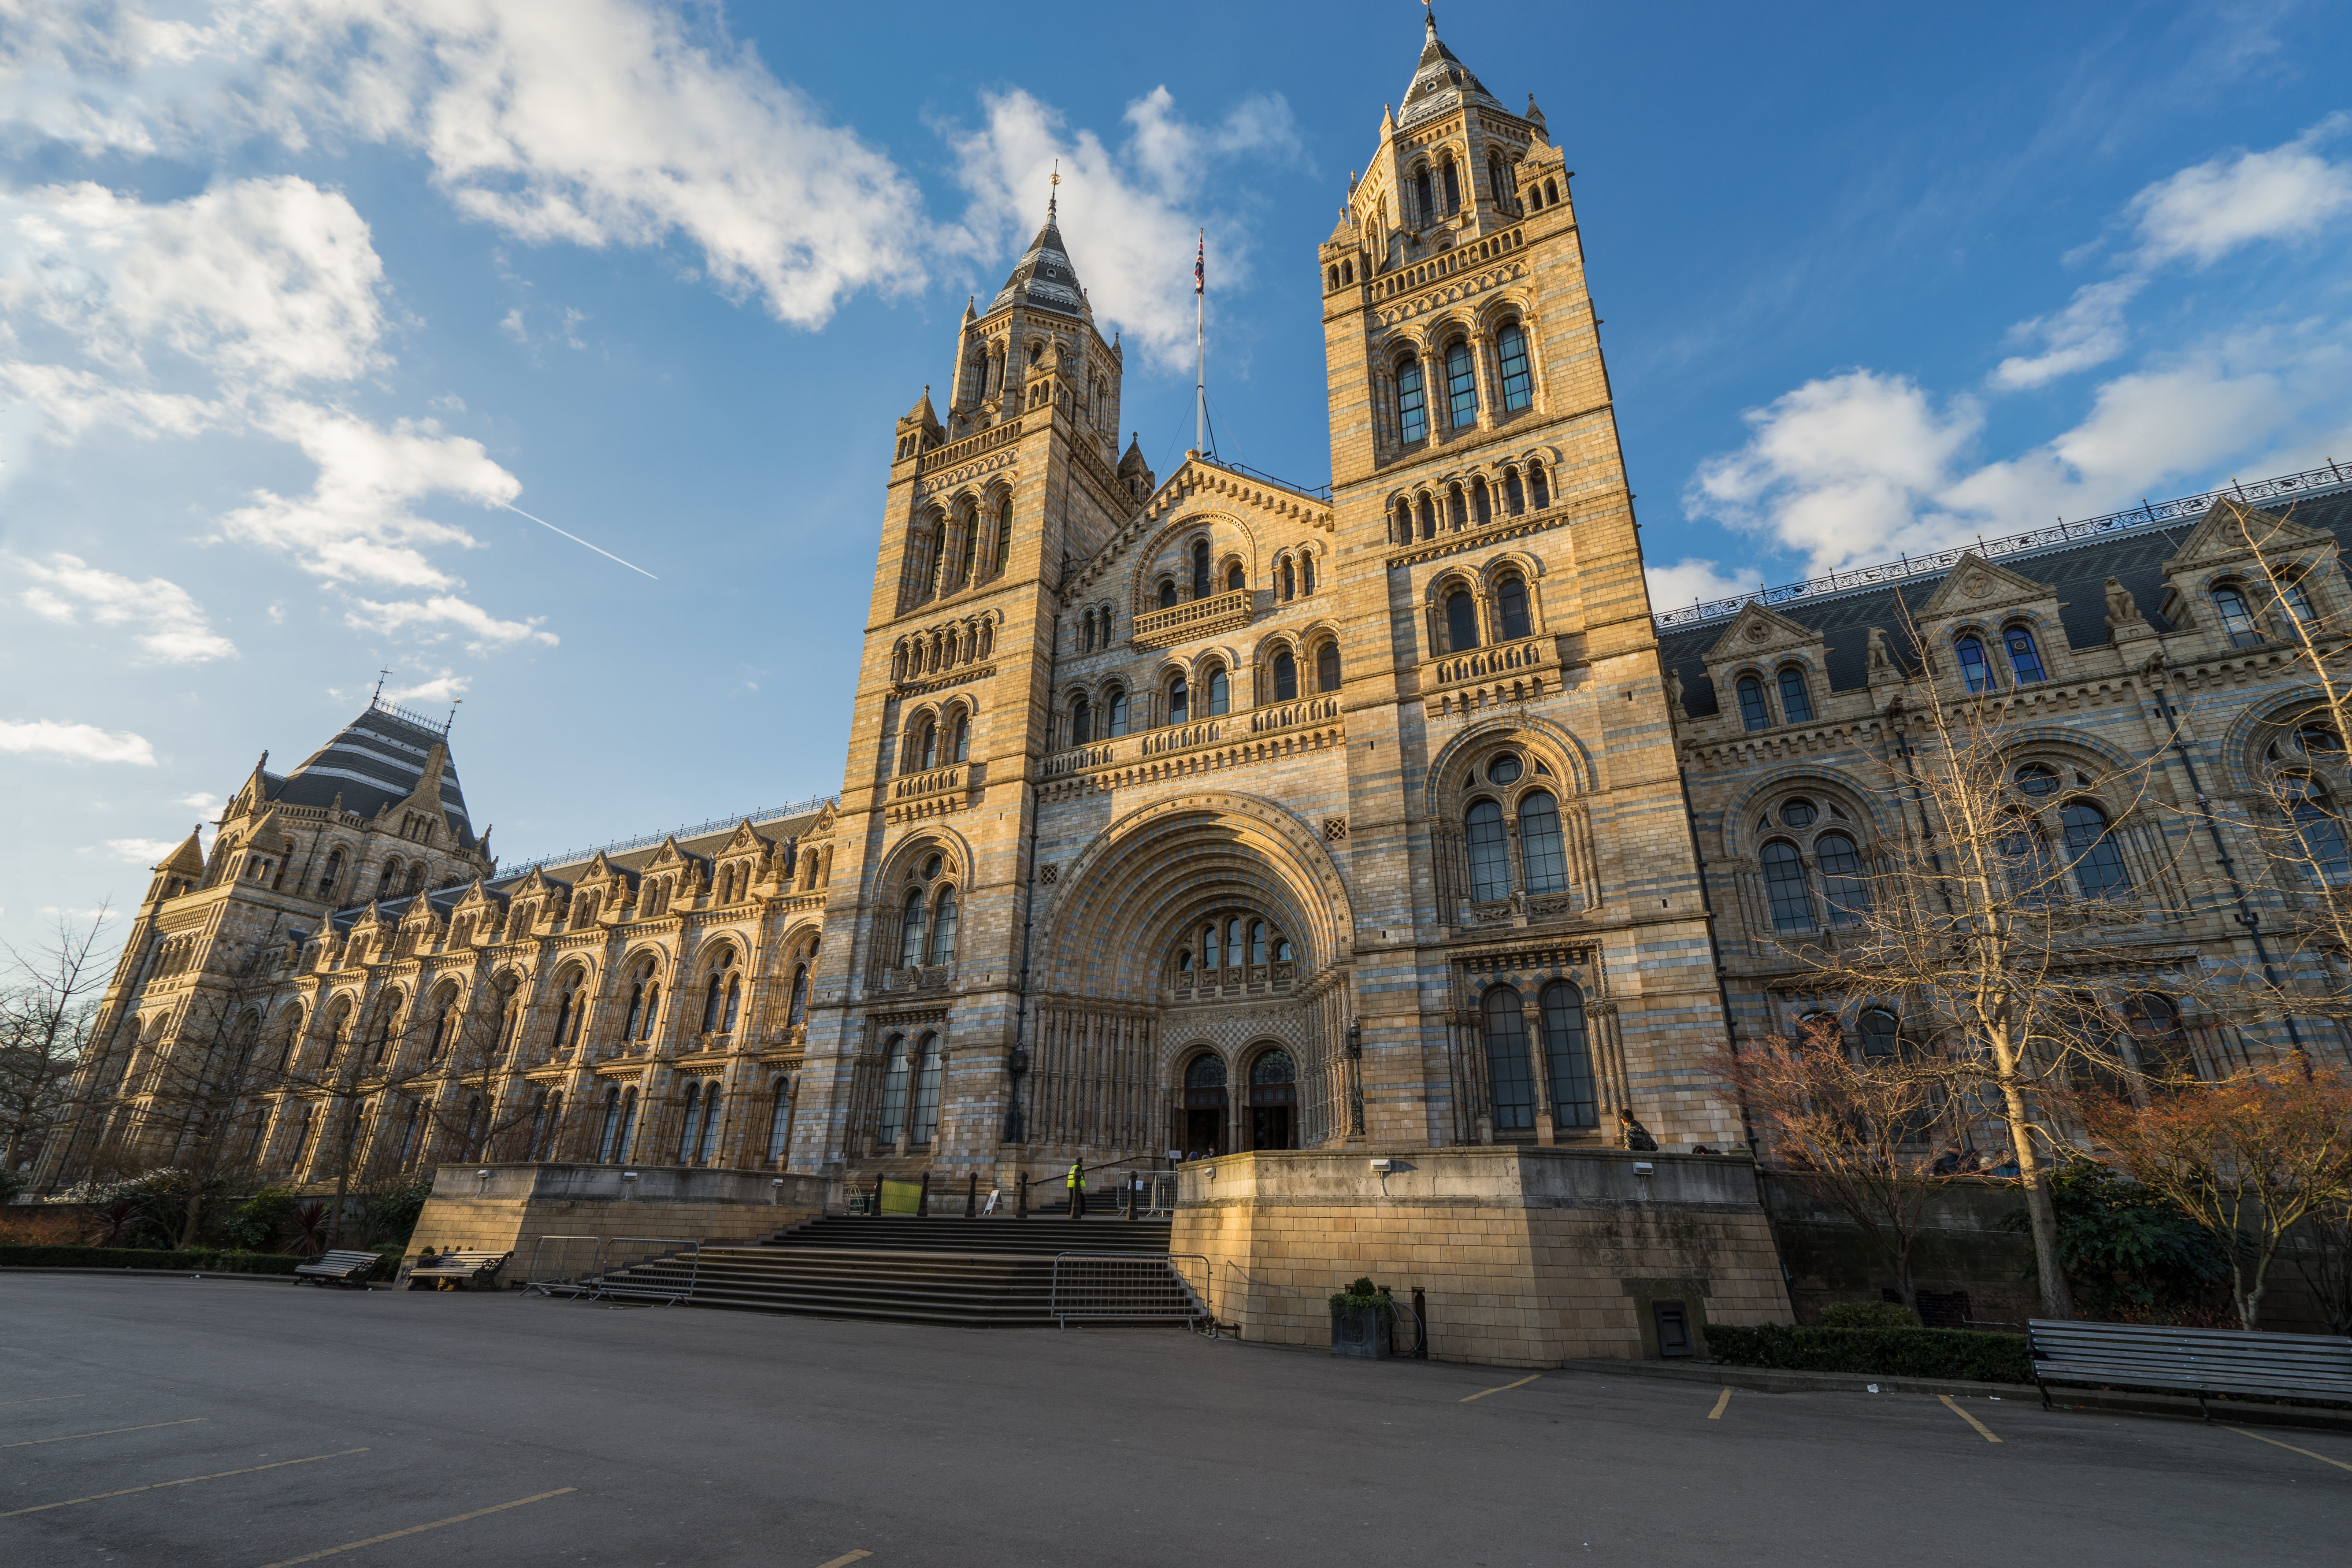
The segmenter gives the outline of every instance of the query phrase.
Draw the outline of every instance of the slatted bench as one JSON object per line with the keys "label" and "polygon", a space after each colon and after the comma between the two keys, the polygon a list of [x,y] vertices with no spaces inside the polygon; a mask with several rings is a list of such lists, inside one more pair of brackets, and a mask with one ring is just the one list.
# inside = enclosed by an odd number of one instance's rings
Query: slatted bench
{"label": "slatted bench", "polygon": [[509,1252],[477,1252],[453,1251],[441,1254],[434,1263],[412,1268],[407,1279],[407,1289],[496,1289],[496,1277],[512,1255]]}
{"label": "slatted bench", "polygon": [[2212,1418],[2207,1397],[2224,1394],[2352,1403],[2352,1339],[2333,1336],[2036,1320],[2029,1321],[2029,1344],[2035,1381],[2049,1408],[2051,1384],[2095,1384],[2194,1394],[2209,1423]]}
{"label": "slatted bench", "polygon": [[373,1251],[331,1250],[306,1263],[297,1266],[293,1272],[298,1279],[307,1279],[315,1285],[364,1286],[382,1261],[382,1256]]}

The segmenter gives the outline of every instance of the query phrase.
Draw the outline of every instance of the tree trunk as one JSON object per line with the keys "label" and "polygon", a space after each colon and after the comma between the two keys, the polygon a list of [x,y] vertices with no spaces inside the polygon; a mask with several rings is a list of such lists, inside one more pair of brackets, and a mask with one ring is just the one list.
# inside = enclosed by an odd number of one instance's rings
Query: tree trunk
{"label": "tree trunk", "polygon": [[2042,1166],[2031,1138],[2032,1130],[2021,1090],[2017,1083],[2014,1053],[2006,1042],[1994,1042],[2005,1119],[2020,1173],[2033,1244],[2044,1313],[2050,1320],[2071,1320],[2075,1316],[2068,1285],[2057,1255],[2057,1222]]}

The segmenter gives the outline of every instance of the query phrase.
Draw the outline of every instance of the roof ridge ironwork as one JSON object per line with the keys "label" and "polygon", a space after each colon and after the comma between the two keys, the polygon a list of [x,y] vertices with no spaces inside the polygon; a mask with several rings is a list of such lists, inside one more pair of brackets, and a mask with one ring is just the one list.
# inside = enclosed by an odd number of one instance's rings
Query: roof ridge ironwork
{"label": "roof ridge ironwork", "polygon": [[537,857],[516,862],[510,869],[502,864],[494,876],[498,881],[526,874],[534,868],[543,868],[589,860],[600,852],[609,856],[659,845],[672,837],[684,839],[732,828],[747,819],[755,824],[817,814],[829,805],[838,805],[841,797],[836,792],[779,806],[728,815],[703,822],[553,855]]}
{"label": "roof ridge ironwork", "polygon": [[1948,571],[1963,555],[1973,552],[1983,558],[2035,554],[2086,540],[2199,519],[2217,501],[2233,498],[2248,503],[2352,489],[2352,480],[2331,460],[2327,466],[2245,484],[2241,482],[2161,503],[2144,501],[2137,508],[1948,549],[1915,558],[1905,555],[1896,562],[1835,572],[1820,577],[1653,615],[1654,628],[1662,634],[1728,617],[1751,602],[1769,605],[1829,599]]}

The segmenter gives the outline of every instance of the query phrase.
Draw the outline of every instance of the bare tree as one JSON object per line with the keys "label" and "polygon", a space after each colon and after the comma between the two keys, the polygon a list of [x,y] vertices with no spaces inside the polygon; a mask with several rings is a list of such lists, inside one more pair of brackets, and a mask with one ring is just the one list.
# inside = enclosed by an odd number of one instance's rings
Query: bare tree
{"label": "bare tree", "polygon": [[108,913],[103,905],[85,924],[76,925],[60,917],[49,943],[30,955],[10,946],[8,955],[15,983],[0,994],[0,1180],[11,1180],[40,1154],[52,1131],[64,1121],[70,1105],[72,1082],[100,1012],[101,993],[113,966],[112,955],[100,951],[100,936]]}

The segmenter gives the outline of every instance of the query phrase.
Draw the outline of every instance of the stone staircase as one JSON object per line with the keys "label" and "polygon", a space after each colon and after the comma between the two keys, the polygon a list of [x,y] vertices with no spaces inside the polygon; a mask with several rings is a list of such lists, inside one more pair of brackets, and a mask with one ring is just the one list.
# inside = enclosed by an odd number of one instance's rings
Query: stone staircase
{"label": "stone staircase", "polygon": [[[692,1305],[800,1315],[982,1327],[1053,1327],[1055,1254],[1072,1252],[1168,1254],[1171,1226],[1166,1221],[977,1218],[855,1215],[820,1217],[754,1245],[704,1247],[696,1260],[679,1257],[653,1259],[606,1276],[606,1288],[619,1294],[651,1297],[678,1292]],[[1088,1318],[1089,1322],[1163,1322],[1199,1310],[1198,1300],[1171,1265],[1120,1266],[1116,1307],[1133,1309],[1133,1316]]]}

